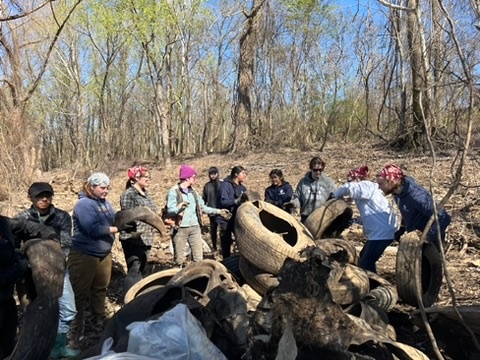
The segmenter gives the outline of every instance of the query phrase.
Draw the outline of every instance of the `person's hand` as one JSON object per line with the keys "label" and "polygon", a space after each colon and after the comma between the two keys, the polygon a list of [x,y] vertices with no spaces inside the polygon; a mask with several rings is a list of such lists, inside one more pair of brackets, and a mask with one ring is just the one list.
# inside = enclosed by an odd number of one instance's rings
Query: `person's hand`
{"label": "person's hand", "polygon": [[294,209],[295,209],[295,204],[291,201],[284,203],[282,206],[285,211],[290,212]]}
{"label": "person's hand", "polygon": [[178,210],[179,208],[179,213],[184,211],[190,204],[189,202],[185,201],[180,203],[177,205]]}
{"label": "person's hand", "polygon": [[218,214],[223,218],[228,221],[229,220],[231,219],[232,215],[232,214],[229,210],[225,209],[221,209]]}
{"label": "person's hand", "polygon": [[132,232],[136,231],[136,223],[133,221],[128,223],[117,225],[117,228],[119,232],[123,231],[128,233],[132,233]]}

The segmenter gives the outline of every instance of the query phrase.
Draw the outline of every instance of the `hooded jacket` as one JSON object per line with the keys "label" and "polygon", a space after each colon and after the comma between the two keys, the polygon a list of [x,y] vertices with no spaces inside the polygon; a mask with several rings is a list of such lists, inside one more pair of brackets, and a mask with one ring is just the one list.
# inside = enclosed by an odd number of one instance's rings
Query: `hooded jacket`
{"label": "hooded jacket", "polygon": [[393,240],[397,227],[397,218],[390,203],[384,195],[377,183],[369,181],[361,181],[359,182],[348,182],[341,186],[334,194],[334,198],[341,198],[345,196],[349,196],[354,200],[359,211],[364,234],[368,240]]}
{"label": "hooded jacket", "polygon": [[[410,176],[406,176],[404,180],[404,186],[399,194],[392,194],[402,216],[402,223],[405,227],[405,231],[409,232],[415,230],[423,231],[427,223],[434,212],[434,201],[431,193],[421,186]],[[442,240],[444,240],[446,227],[451,223],[451,218],[444,208],[438,213],[438,217],[440,228],[434,222],[427,235],[427,240],[436,242],[438,231],[440,230]]]}
{"label": "hooded jacket", "polygon": [[323,174],[318,179],[314,179],[309,170],[299,182],[293,195],[292,201],[295,207],[300,209],[300,214],[303,216],[308,216],[316,209],[322,206],[336,190],[336,186],[333,180],[329,177]]}
{"label": "hooded jacket", "polygon": [[88,197],[84,192],[80,192],[78,200],[73,209],[73,226],[72,249],[89,255],[102,258],[106,256],[110,253],[114,239],[114,234],[110,234],[110,226],[113,226],[115,215],[115,211],[108,200]]}
{"label": "hooded jacket", "polygon": [[287,182],[283,182],[280,186],[272,185],[266,188],[265,193],[265,201],[275,205],[278,207],[282,207],[282,205],[292,200],[293,193],[293,189],[291,185]]}
{"label": "hooded jacket", "polygon": [[242,184],[236,184],[230,176],[229,176],[224,179],[221,185],[217,208],[222,209],[228,209],[232,214],[232,218],[228,221],[223,218],[224,217],[218,216],[216,217],[217,223],[222,224],[228,223],[229,221],[233,222],[235,217],[238,206],[236,203],[236,201],[243,193],[247,191],[246,187]]}

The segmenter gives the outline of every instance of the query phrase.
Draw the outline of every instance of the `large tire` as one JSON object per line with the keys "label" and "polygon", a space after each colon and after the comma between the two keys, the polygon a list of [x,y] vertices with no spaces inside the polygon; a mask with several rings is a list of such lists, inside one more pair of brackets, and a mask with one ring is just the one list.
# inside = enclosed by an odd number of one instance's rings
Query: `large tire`
{"label": "large tire", "polygon": [[[341,251],[345,251],[346,261],[351,264],[356,265],[358,264],[358,256],[357,251],[355,247],[352,243],[347,240],[341,239],[316,239],[315,242],[316,246],[325,252],[329,256],[336,254]],[[339,258],[344,256],[333,256],[338,262]]]}
{"label": "large tire", "polygon": [[244,257],[240,256],[239,265],[240,270],[247,284],[251,286],[255,291],[261,295],[265,295],[270,287],[276,287],[279,283],[277,277],[271,274],[267,273],[253,265],[249,263]]}
{"label": "large tire", "polygon": [[196,298],[199,303],[206,305],[209,301],[208,294],[211,290],[220,285],[223,281],[227,280],[235,283],[235,281],[224,265],[219,262],[214,260],[207,259],[197,262],[191,263],[170,279],[167,285],[182,285],[189,290],[192,295]]}
{"label": "large tire", "polygon": [[430,243],[422,243],[417,232],[411,232],[402,236],[398,247],[396,267],[396,281],[398,296],[406,303],[413,306],[418,306],[417,297],[417,289],[421,296],[424,307],[429,307],[437,301],[443,277],[443,268],[440,254],[436,247]]}
{"label": "large tire", "polygon": [[395,286],[377,274],[373,272],[366,270],[369,280],[370,290],[367,294],[364,299],[365,303],[379,307],[387,312],[392,310],[396,304],[398,300],[398,294]]}
{"label": "large tire", "polygon": [[240,254],[246,258],[248,262],[265,271],[274,275],[277,275],[285,260],[289,258],[299,261],[301,261],[300,251],[309,246],[315,246],[312,236],[304,226],[296,219],[291,215],[283,210],[271,204],[261,201],[243,203],[238,209],[235,221],[235,237]]}
{"label": "large tire", "polygon": [[155,213],[149,208],[144,206],[139,206],[141,207],[136,207],[122,210],[117,212],[115,216],[114,222],[114,226],[120,227],[133,221],[141,221],[146,223],[158,230],[162,238],[167,238],[169,234],[161,217]]}
{"label": "large tire", "polygon": [[321,239],[323,235],[329,233],[329,227],[333,225],[335,220],[341,220],[341,217],[352,217],[353,212],[347,203],[341,199],[331,199],[323,205],[312,212],[307,218],[304,223],[306,227],[310,232],[315,240]]}
{"label": "large tire", "polygon": [[333,301],[340,305],[348,305],[363,299],[369,291],[369,279],[365,270],[357,266],[350,264],[346,264],[343,273],[338,282],[330,283],[329,288]]}
{"label": "large tire", "polygon": [[178,268],[173,268],[154,273],[144,278],[132,286],[125,295],[124,300],[125,305],[130,302],[138,296],[159,288],[164,287],[173,276],[177,274],[181,270]]}
{"label": "large tire", "polygon": [[25,252],[31,267],[31,277],[36,290],[36,294],[30,298],[31,302],[28,305],[23,315],[23,324],[20,331],[15,349],[8,358],[9,360],[32,359],[47,359],[54,345],[58,325],[59,315],[59,298],[62,294],[65,268],[65,258],[58,241],[41,239],[33,239],[26,242],[22,248]]}

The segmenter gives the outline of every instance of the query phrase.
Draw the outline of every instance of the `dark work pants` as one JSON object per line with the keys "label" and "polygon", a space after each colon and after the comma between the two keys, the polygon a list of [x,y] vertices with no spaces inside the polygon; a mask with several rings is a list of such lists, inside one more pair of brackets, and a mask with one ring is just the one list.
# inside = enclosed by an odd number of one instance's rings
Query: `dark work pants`
{"label": "dark work pants", "polygon": [[10,298],[0,303],[0,359],[6,358],[13,350],[15,346],[15,341],[18,322],[17,315],[17,310],[15,300],[12,296]]}
{"label": "dark work pants", "polygon": [[213,251],[217,251],[217,240],[218,234],[217,236],[218,228],[218,224],[215,220],[215,216],[211,216],[209,217],[210,221],[210,233],[212,245],[212,249]]}
{"label": "dark work pants", "polygon": [[147,262],[147,258],[150,252],[151,246],[148,246],[126,240],[121,241],[122,247],[127,265],[127,274],[124,280],[123,288],[125,294],[132,286],[143,278],[143,272],[145,268]]}
{"label": "dark work pants", "polygon": [[359,266],[362,268],[376,273],[376,263],[385,250],[394,240],[370,240],[366,242],[366,243],[360,253]]}
{"label": "dark work pants", "polygon": [[233,216],[229,221],[228,223],[221,223],[220,225],[221,247],[222,251],[222,255],[224,259],[231,256],[231,246],[233,242],[233,240],[232,236],[233,236],[234,223]]}

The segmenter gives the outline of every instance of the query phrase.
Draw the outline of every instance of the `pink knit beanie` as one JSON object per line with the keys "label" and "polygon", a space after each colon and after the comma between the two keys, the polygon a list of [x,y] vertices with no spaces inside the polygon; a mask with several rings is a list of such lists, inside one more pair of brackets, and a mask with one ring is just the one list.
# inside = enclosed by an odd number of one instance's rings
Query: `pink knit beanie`
{"label": "pink knit beanie", "polygon": [[180,180],[184,180],[189,178],[195,175],[197,175],[197,173],[195,169],[189,166],[185,165],[181,165],[179,173],[179,178]]}

